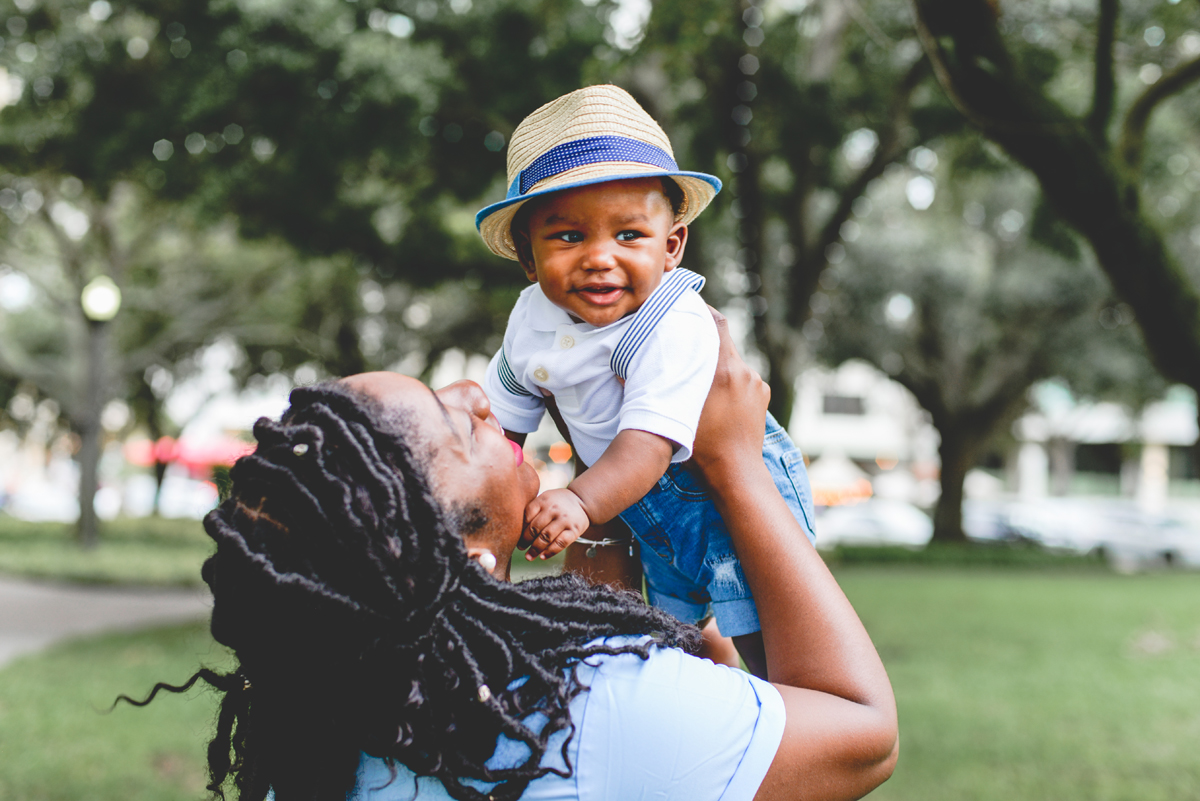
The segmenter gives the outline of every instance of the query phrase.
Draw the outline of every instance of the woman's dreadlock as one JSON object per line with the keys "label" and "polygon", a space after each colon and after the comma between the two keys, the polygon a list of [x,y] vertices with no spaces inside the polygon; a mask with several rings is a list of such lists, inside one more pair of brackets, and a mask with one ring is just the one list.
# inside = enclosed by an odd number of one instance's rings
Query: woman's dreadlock
{"label": "woman's dreadlock", "polygon": [[[552,734],[573,729],[567,705],[582,689],[571,668],[591,655],[634,652],[645,658],[655,645],[695,648],[699,634],[629,594],[592,586],[571,575],[510,583],[495,580],[469,558],[450,513],[431,495],[425,460],[406,441],[415,424],[336,383],[295,390],[282,421],[259,420],[254,429],[258,449],[231,468],[233,496],[205,518],[205,529],[218,545],[202,572],[214,595],[212,636],[235,651],[240,667],[225,676],[203,668],[182,687],[157,684],[145,704],[161,689],[180,692],[201,679],[223,693],[216,733],[208,749],[209,789],[219,795],[231,775],[241,801],[261,801],[272,788],[277,800],[342,798],[353,788],[360,751],[407,765],[415,774],[437,777],[453,798],[474,801],[519,799],[529,782],[551,771],[540,764]],[[526,762],[504,770],[486,767],[500,733],[529,746]],[[652,633],[652,638],[605,644],[599,637]],[[547,725],[536,731],[522,721],[535,712],[544,715]],[[485,794],[461,779],[499,783]]]}

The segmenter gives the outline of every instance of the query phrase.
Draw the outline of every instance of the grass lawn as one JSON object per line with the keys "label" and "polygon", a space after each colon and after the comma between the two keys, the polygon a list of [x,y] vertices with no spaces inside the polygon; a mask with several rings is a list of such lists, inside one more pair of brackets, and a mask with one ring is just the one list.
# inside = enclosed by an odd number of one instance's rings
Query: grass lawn
{"label": "grass lawn", "polygon": [[838,570],[839,578],[872,635],[891,676],[898,701],[901,725],[901,758],[894,777],[871,797],[880,801],[1042,800],[1137,801],[1196,798],[1200,786],[1200,575],[1181,573],[1132,576],[1080,573],[859,568]]}
{"label": "grass lawn", "polygon": [[200,586],[200,565],[213,549],[212,542],[205,534],[199,521],[145,518],[107,521],[102,524],[99,544],[91,550],[81,550],[76,543],[73,524],[29,523],[0,514],[0,573],[36,578],[100,584],[132,584],[170,586]]}
{"label": "grass lawn", "polygon": [[[68,524],[24,522],[0,513],[0,574],[75,583],[159,586],[202,586],[200,571],[203,562],[213,551],[213,543],[204,532],[200,521],[145,518],[109,521],[103,524],[99,544],[91,550],[82,550],[76,543],[74,526]],[[562,555],[530,564],[518,555],[514,560],[513,573],[517,579],[561,571]]]}
{"label": "grass lawn", "polygon": [[18,660],[0,672],[0,797],[9,801],[154,801],[206,798],[203,753],[215,721],[215,696],[197,688],[185,695],[162,694],[145,709],[121,704],[112,713],[104,713],[119,692],[142,698],[158,679],[180,684],[201,663],[223,668],[230,662],[225,650],[213,642],[203,622],[133,635],[109,636],[66,644],[47,653]]}
{"label": "grass lawn", "polygon": [[[952,568],[842,565],[836,573],[878,644],[895,686],[901,714],[902,757],[894,778],[870,797],[879,801],[1000,801],[1147,801],[1196,797],[1200,779],[1200,575],[1179,573],[1119,576],[1095,570]],[[46,654],[21,660],[0,672],[0,797],[14,801],[202,798],[202,754],[214,715],[213,697],[203,691],[162,697],[145,710],[122,706],[109,715],[97,714],[119,692],[141,695],[157,678],[178,682],[199,664],[222,665],[223,655],[200,625],[72,643]]]}

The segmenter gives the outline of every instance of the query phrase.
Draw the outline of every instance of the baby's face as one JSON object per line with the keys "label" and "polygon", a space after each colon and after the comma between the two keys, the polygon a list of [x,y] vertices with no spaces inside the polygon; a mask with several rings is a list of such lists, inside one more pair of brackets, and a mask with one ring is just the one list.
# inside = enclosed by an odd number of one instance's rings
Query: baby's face
{"label": "baby's face", "polygon": [[528,216],[528,241],[515,231],[521,263],[531,281],[537,281],[548,298],[577,320],[603,327],[637,311],[657,286],[665,273],[679,264],[686,242],[687,228],[674,220],[674,213],[658,178],[606,182],[555,193],[540,201]]}

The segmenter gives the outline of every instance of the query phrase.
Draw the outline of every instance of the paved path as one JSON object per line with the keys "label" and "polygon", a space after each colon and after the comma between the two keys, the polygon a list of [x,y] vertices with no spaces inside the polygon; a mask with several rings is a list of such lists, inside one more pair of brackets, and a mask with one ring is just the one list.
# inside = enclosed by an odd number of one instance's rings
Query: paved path
{"label": "paved path", "polygon": [[37,582],[0,577],[0,668],[20,655],[37,651],[63,639],[105,631],[130,630],[157,624],[189,621],[207,616],[211,608],[211,599],[206,589],[162,589],[91,587]]}

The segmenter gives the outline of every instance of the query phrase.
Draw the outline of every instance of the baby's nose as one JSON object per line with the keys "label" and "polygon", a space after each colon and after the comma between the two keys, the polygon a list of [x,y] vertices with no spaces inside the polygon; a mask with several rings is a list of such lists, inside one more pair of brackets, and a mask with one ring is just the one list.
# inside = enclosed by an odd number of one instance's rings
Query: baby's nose
{"label": "baby's nose", "polygon": [[616,265],[615,248],[603,243],[597,243],[588,249],[585,262],[585,269],[597,271],[613,269]]}

